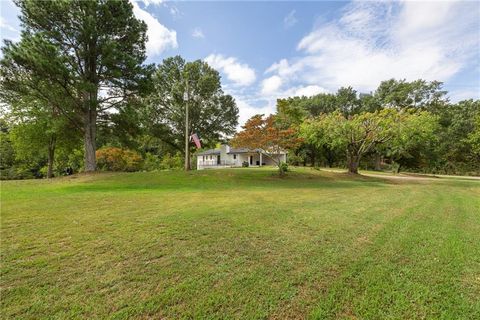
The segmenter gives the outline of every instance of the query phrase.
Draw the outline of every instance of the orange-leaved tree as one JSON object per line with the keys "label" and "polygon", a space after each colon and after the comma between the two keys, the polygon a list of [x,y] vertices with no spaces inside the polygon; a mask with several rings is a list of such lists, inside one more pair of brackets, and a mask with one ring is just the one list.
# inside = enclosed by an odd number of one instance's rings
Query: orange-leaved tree
{"label": "orange-leaved tree", "polygon": [[231,143],[234,147],[242,147],[252,149],[261,149],[262,153],[272,160],[278,167],[281,175],[286,171],[283,168],[280,153],[289,149],[292,149],[296,147],[301,143],[301,139],[298,137],[296,129],[292,128],[283,128],[280,124],[276,122],[276,115],[271,115],[265,118],[263,114],[258,114],[249,119],[242,128],[243,130],[237,133],[232,140]]}

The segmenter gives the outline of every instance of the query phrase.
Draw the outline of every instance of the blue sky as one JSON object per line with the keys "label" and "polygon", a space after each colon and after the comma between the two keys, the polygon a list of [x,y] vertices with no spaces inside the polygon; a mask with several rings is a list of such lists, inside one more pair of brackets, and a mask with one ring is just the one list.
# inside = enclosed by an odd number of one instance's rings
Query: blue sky
{"label": "blue sky", "polygon": [[[240,109],[240,123],[253,114],[274,112],[276,98],[297,95],[311,95],[322,92],[334,92],[341,86],[352,86],[360,92],[369,92],[375,89],[381,80],[392,78],[414,80],[419,78],[443,81],[452,101],[468,98],[480,98],[480,1],[440,1],[417,2],[407,1],[359,2],[324,1],[316,2],[169,2],[157,0],[142,0],[133,2],[135,15],[149,25],[149,41],[147,45],[148,62],[160,63],[163,58],[179,54],[189,60],[204,59],[221,72],[224,90],[234,96]],[[11,1],[1,0],[1,37],[16,40],[19,36],[18,11]]]}

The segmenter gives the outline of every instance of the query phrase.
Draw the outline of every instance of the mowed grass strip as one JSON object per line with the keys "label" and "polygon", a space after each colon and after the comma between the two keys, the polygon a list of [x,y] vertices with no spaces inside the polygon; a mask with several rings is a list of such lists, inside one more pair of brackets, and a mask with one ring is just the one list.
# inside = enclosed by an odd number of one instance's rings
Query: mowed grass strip
{"label": "mowed grass strip", "polygon": [[480,316],[480,182],[453,179],[403,180],[384,177],[352,177],[346,174],[305,169],[297,169],[284,179],[278,178],[272,169],[234,169],[210,171],[81,175],[49,181],[11,181],[2,183],[1,234],[1,318],[41,319],[86,318],[128,319],[133,318],[238,318],[386,319],[413,319],[436,318],[474,319]]}

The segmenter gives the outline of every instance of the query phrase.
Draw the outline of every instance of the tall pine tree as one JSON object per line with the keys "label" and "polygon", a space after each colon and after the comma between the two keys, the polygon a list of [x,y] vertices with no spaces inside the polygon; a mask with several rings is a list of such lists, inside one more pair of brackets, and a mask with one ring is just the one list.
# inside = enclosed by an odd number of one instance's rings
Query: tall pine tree
{"label": "tall pine tree", "polygon": [[[148,77],[150,68],[142,65],[145,59],[146,24],[134,17],[131,3],[127,0],[71,0],[49,1],[17,0],[16,4],[21,10],[22,34],[19,43],[7,41],[2,49],[4,56],[1,63],[2,90],[20,90],[27,80],[34,90],[34,81],[41,81],[42,85],[36,90],[36,94],[49,103],[55,104],[61,113],[78,126],[83,134],[85,153],[85,171],[96,171],[96,127],[98,119],[108,111],[119,106],[126,98],[137,93]],[[62,103],[58,103],[59,93],[62,97]]]}

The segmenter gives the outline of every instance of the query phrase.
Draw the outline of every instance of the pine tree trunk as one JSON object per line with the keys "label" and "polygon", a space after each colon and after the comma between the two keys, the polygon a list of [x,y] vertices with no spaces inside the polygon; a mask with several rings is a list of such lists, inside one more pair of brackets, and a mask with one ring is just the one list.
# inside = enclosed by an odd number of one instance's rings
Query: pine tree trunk
{"label": "pine tree trunk", "polygon": [[85,172],[91,172],[96,171],[96,153],[95,155],[96,149],[96,111],[93,107],[89,107],[84,117],[85,126],[84,141],[84,145],[85,153],[84,160]]}
{"label": "pine tree trunk", "polygon": [[56,140],[55,134],[50,137],[50,139],[48,147],[48,161],[47,178],[52,178],[53,176],[53,172],[54,156]]}

